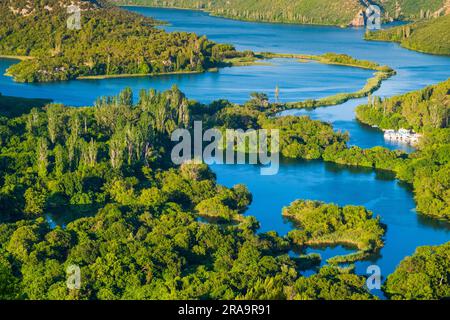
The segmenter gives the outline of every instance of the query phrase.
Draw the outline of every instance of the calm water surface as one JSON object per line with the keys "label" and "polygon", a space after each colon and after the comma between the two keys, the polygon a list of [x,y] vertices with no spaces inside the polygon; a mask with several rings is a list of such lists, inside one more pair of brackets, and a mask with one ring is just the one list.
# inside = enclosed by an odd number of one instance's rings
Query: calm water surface
{"label": "calm water surface", "polygon": [[[375,264],[380,266],[384,277],[391,273],[404,257],[413,253],[417,246],[442,244],[450,240],[449,226],[419,215],[414,210],[415,206],[411,190],[387,175],[370,170],[347,168],[320,162],[293,161],[281,163],[279,175],[262,177],[258,167],[249,165],[229,166],[212,166],[217,175],[219,183],[229,186],[239,183],[247,184],[255,199],[247,214],[256,216],[261,224],[261,232],[273,230],[284,236],[293,226],[282,218],[280,209],[297,199],[310,199],[336,203],[340,205],[363,205],[376,213],[388,227],[385,240],[385,247],[369,261],[357,262],[356,269],[359,274],[364,274],[368,265]],[[56,101],[76,106],[91,105],[97,96],[116,94],[127,85],[136,91],[143,88],[167,89],[175,83],[191,98],[204,102],[209,102],[219,98],[226,98],[234,102],[242,102],[247,100],[249,93],[255,91],[267,92],[272,98],[275,86],[279,84],[282,101],[292,101],[323,97],[340,92],[358,90],[371,75],[370,71],[311,63],[300,63],[287,59],[270,60],[271,65],[229,68],[223,69],[216,73],[189,75],[120,79],[73,81],[48,84],[14,84],[9,77],[0,76],[0,91],[4,94],[32,97],[50,97]],[[347,53],[357,58],[370,60],[393,67],[399,73],[385,82],[376,94],[384,97],[400,94],[445,80],[450,76],[450,58],[422,54],[404,49],[392,43],[362,41],[364,30],[327,27],[240,22],[210,16],[205,13],[186,10],[140,8],[132,7],[128,9],[162,20],[170,21],[170,25],[161,27],[169,31],[190,31],[206,35],[212,40],[234,44],[239,50],[268,51],[286,53],[322,54],[328,52]],[[331,122],[337,130],[348,130],[351,136],[350,144],[366,148],[380,145],[393,149],[412,150],[408,147],[385,142],[381,132],[356,122],[353,109],[367,99],[359,99],[337,106],[317,109],[312,111],[288,111],[293,114],[306,114],[315,119]],[[320,252],[325,259],[337,254],[348,252],[344,247],[322,249],[308,249],[308,252]],[[0,74],[15,61],[0,59]]]}
{"label": "calm water surface", "polygon": [[[387,228],[385,239],[385,245],[380,254],[367,261],[356,263],[356,271],[360,274],[365,274],[367,267],[373,264],[379,265],[384,277],[393,272],[400,261],[407,255],[411,255],[418,246],[444,243],[450,240],[450,231],[449,226],[416,214],[411,191],[405,186],[392,179],[390,175],[379,173],[366,169],[349,168],[317,161],[294,161],[282,163],[279,174],[272,176],[261,176],[258,167],[247,165],[214,165],[213,169],[218,177],[218,182],[227,186],[232,186],[237,183],[243,183],[247,185],[253,196],[253,202],[247,214],[257,217],[261,224],[261,232],[275,230],[283,235],[292,230],[292,225],[281,216],[282,208],[297,199],[311,199],[335,203],[341,205],[362,205],[381,217]],[[350,251],[339,246],[335,248],[319,249],[308,249],[307,253],[316,252],[321,254],[323,261],[333,256],[347,253]]]}

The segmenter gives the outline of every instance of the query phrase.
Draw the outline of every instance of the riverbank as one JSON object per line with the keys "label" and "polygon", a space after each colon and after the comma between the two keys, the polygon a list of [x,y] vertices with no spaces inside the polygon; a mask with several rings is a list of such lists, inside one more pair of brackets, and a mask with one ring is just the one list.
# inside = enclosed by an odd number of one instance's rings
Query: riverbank
{"label": "riverbank", "polygon": [[[233,58],[224,59],[223,63],[218,67],[208,69],[204,71],[180,71],[153,73],[133,74],[98,75],[86,76],[79,76],[75,80],[98,80],[136,78],[155,77],[177,75],[188,75],[199,74],[207,72],[215,73],[220,71],[220,68],[232,67],[269,66],[273,65],[270,61],[270,59],[282,58],[295,59],[300,63],[315,62],[322,64],[358,68],[368,70],[384,70],[384,68],[390,72],[378,71],[374,77],[368,80],[363,88],[353,93],[340,93],[316,100],[296,101],[283,104],[272,104],[269,113],[276,113],[288,109],[313,108],[325,106],[337,105],[354,98],[358,98],[366,96],[379,88],[383,80],[396,73],[391,68],[380,66],[373,62],[358,60],[349,56],[331,53],[323,55],[297,54],[293,53],[280,53],[260,52],[253,55]],[[345,63],[338,60],[343,57],[351,62]],[[12,76],[10,73],[6,72],[5,76]]]}
{"label": "riverbank", "polygon": [[105,75],[83,76],[81,76],[76,78],[76,80],[101,80],[105,79],[124,78],[152,77],[168,75],[172,75],[195,74],[200,74],[206,72],[217,72],[219,68],[211,68],[205,71],[182,71],[166,72],[156,73],[134,74],[127,74]]}
{"label": "riverbank", "polygon": [[398,131],[394,130],[384,130],[384,137],[386,140],[409,144],[415,147],[418,146],[423,135],[416,133],[411,130],[409,130],[401,128]]}
{"label": "riverbank", "polygon": [[16,60],[24,61],[26,60],[30,60],[34,59],[34,57],[28,56],[9,55],[0,55],[0,58]]}

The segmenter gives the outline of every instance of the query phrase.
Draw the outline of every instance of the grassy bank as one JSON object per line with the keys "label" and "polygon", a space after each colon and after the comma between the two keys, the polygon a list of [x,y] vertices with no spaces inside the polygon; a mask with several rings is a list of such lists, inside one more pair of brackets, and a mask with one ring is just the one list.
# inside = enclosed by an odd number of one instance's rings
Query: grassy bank
{"label": "grassy bank", "polygon": [[1,55],[0,53],[0,58],[9,59],[18,60],[22,61],[34,59],[34,57],[28,56],[11,55]]}
{"label": "grassy bank", "polygon": [[380,88],[383,81],[395,75],[397,72],[388,66],[382,66],[373,62],[365,60],[359,60],[347,55],[343,54],[328,53],[323,55],[286,54],[263,53],[260,55],[266,58],[291,58],[300,60],[301,62],[308,61],[315,61],[324,64],[344,66],[372,70],[376,71],[373,77],[368,79],[364,87],[355,92],[345,93],[341,93],[331,96],[319,99],[313,99],[297,102],[292,102],[281,104],[271,104],[268,111],[274,113],[290,109],[314,108],[328,106],[338,105],[347,102],[348,100],[366,97]]}
{"label": "grassy bank", "polygon": [[[176,71],[172,72],[167,72],[153,73],[131,74],[125,74],[107,75],[85,76],[81,76],[76,79],[79,80],[88,80],[86,79],[95,80],[109,79],[120,78],[126,78],[147,77],[151,77],[167,75],[172,75],[193,74],[199,74],[205,72],[203,71]],[[215,72],[218,70],[215,68],[211,68],[206,71],[210,72]]]}

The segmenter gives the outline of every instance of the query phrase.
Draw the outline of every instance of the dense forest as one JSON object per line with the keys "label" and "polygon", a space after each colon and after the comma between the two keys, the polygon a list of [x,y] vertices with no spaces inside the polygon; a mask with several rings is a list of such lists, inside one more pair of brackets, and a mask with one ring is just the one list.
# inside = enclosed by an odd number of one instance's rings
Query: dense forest
{"label": "dense forest", "polygon": [[400,43],[403,47],[421,52],[444,55],[450,55],[450,15],[445,16],[430,20],[425,20],[404,26],[400,26],[378,31],[367,32],[365,37],[367,40],[388,41],[392,41]]}
{"label": "dense forest", "polygon": [[450,242],[439,246],[431,246],[419,247],[413,255],[404,259],[394,273],[388,277],[384,287],[386,294],[392,299],[426,300],[447,299],[450,297],[450,284],[449,280],[450,260]]}
{"label": "dense forest", "polygon": [[[185,8],[206,10],[215,15],[244,20],[291,23],[334,25],[349,25],[358,14],[360,10],[366,10],[361,0],[342,0],[338,1],[328,0],[296,0],[292,1],[282,0],[273,1],[267,0],[155,0],[110,0],[114,3],[121,5],[138,5],[160,7]],[[446,0],[382,0],[369,2],[379,5],[382,9],[385,21],[398,20],[416,20],[431,17],[435,15],[444,14]]]}
{"label": "dense forest", "polygon": [[[137,5],[161,7],[187,8],[205,10],[215,15],[244,20],[257,21],[345,26],[350,25],[358,25],[358,17],[361,10],[365,10],[363,1],[355,0],[336,1],[330,0],[300,0],[292,1],[280,0],[276,1],[262,0],[255,1],[251,0],[217,0],[213,1],[199,0],[111,0],[118,5]],[[450,42],[449,23],[450,4],[448,0],[382,0],[378,1],[368,1],[381,7],[383,21],[388,22],[396,20],[413,21],[417,22],[408,25],[367,33],[366,40],[394,41],[400,43],[406,48],[422,52],[445,55],[450,55],[450,50],[448,46]]]}
{"label": "dense forest", "polygon": [[275,113],[288,109],[314,108],[341,104],[347,102],[348,100],[360,98],[368,96],[380,88],[383,81],[395,75],[397,72],[390,67],[385,65],[383,66],[371,61],[357,59],[345,54],[327,53],[317,56],[305,56],[305,58],[297,55],[281,54],[273,54],[269,53],[264,55],[265,57],[278,56],[305,59],[310,59],[319,61],[320,63],[346,66],[358,68],[368,69],[376,71],[372,77],[368,79],[364,87],[357,91],[353,92],[344,92],[318,99],[309,99],[302,101],[292,102],[280,104],[271,104],[271,111]]}
{"label": "dense forest", "polygon": [[0,55],[23,57],[32,57],[32,59],[25,59],[8,69],[8,73],[18,82],[41,82],[73,79],[81,76],[138,74],[143,75],[176,72],[199,72],[221,65],[224,58],[239,55],[231,46],[217,45],[203,37],[190,33],[181,32],[167,33],[155,27],[156,21],[98,1],[78,1],[77,3],[81,9],[81,30],[72,30],[66,26],[69,15],[66,7],[74,1],[63,0],[27,1],[9,1],[0,1]]}
{"label": "dense forest", "polygon": [[[175,168],[169,158],[171,144],[170,133],[176,128],[190,128],[194,119],[216,117],[225,123],[240,125],[244,119],[233,116],[229,111],[232,107],[222,100],[210,106],[203,106],[187,100],[177,88],[165,92],[141,91],[138,102],[134,105],[131,91],[127,89],[117,96],[101,98],[91,108],[71,108],[56,104],[34,109],[18,117],[1,117],[0,122],[0,209],[0,297],[4,299],[310,299],[373,299],[364,286],[365,279],[353,274],[351,270],[332,266],[325,267],[308,279],[300,275],[304,261],[289,258],[290,241],[272,232],[257,235],[258,222],[251,216],[241,216],[251,201],[251,196],[244,186],[238,185],[229,189],[216,184],[214,174],[204,165],[187,163]],[[66,267],[74,264],[80,266],[83,279],[80,290],[67,290],[66,285]],[[308,124],[302,127],[317,130],[319,122],[300,118]]]}
{"label": "dense forest", "polygon": [[[329,240],[337,243],[351,241],[363,252],[376,250],[382,245],[383,225],[362,207],[339,207],[319,203],[309,210],[296,205],[289,210],[304,229],[295,230],[287,237],[281,237],[273,232],[258,234],[258,222],[254,217],[242,215],[253,199],[244,185],[226,188],[217,184],[214,175],[206,165],[187,163],[177,167],[170,160],[170,133],[177,128],[192,128],[193,120],[203,120],[207,127],[230,128],[280,128],[281,154],[286,157],[343,162],[330,156],[348,154],[345,159],[363,159],[373,167],[392,162],[403,167],[402,173],[418,177],[404,166],[420,162],[421,168],[413,167],[416,171],[444,168],[441,164],[448,155],[448,146],[439,144],[449,140],[447,130],[427,136],[429,148],[411,156],[379,148],[371,150],[356,150],[347,148],[348,134],[335,132],[331,125],[303,117],[270,117],[266,114],[268,97],[255,92],[245,105],[235,105],[221,99],[207,106],[189,100],[175,87],[166,92],[141,90],[137,104],[130,89],[126,89],[117,96],[99,98],[92,108],[74,108],[53,104],[32,110],[19,116],[0,117],[0,213],[0,296],[5,299],[319,299],[374,299],[364,286],[365,278],[355,275],[351,269],[338,267],[336,263],[364,258],[360,251],[353,257],[338,257],[309,278],[302,277],[302,270],[316,264],[317,256],[289,257],[288,252],[306,232],[312,243],[326,238],[322,223],[328,221]],[[430,214],[446,212],[448,208],[439,192],[446,192],[445,181],[450,175],[437,171],[438,177],[415,185],[417,195],[431,200]],[[80,290],[68,290],[65,285],[67,267],[74,264],[80,266],[84,281]],[[429,260],[433,266],[439,260]],[[431,158],[424,161],[423,153]],[[434,161],[433,167],[425,161]],[[411,298],[405,295],[394,298]]]}

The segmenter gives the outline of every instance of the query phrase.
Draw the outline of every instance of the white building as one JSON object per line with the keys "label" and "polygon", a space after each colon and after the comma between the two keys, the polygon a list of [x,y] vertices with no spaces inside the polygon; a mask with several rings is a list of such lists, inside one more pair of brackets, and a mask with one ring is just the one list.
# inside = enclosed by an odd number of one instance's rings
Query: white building
{"label": "white building", "polygon": [[384,133],[384,137],[386,140],[395,141],[412,145],[417,145],[419,142],[422,135],[414,132],[414,131],[402,128],[397,131],[393,130],[385,130]]}

